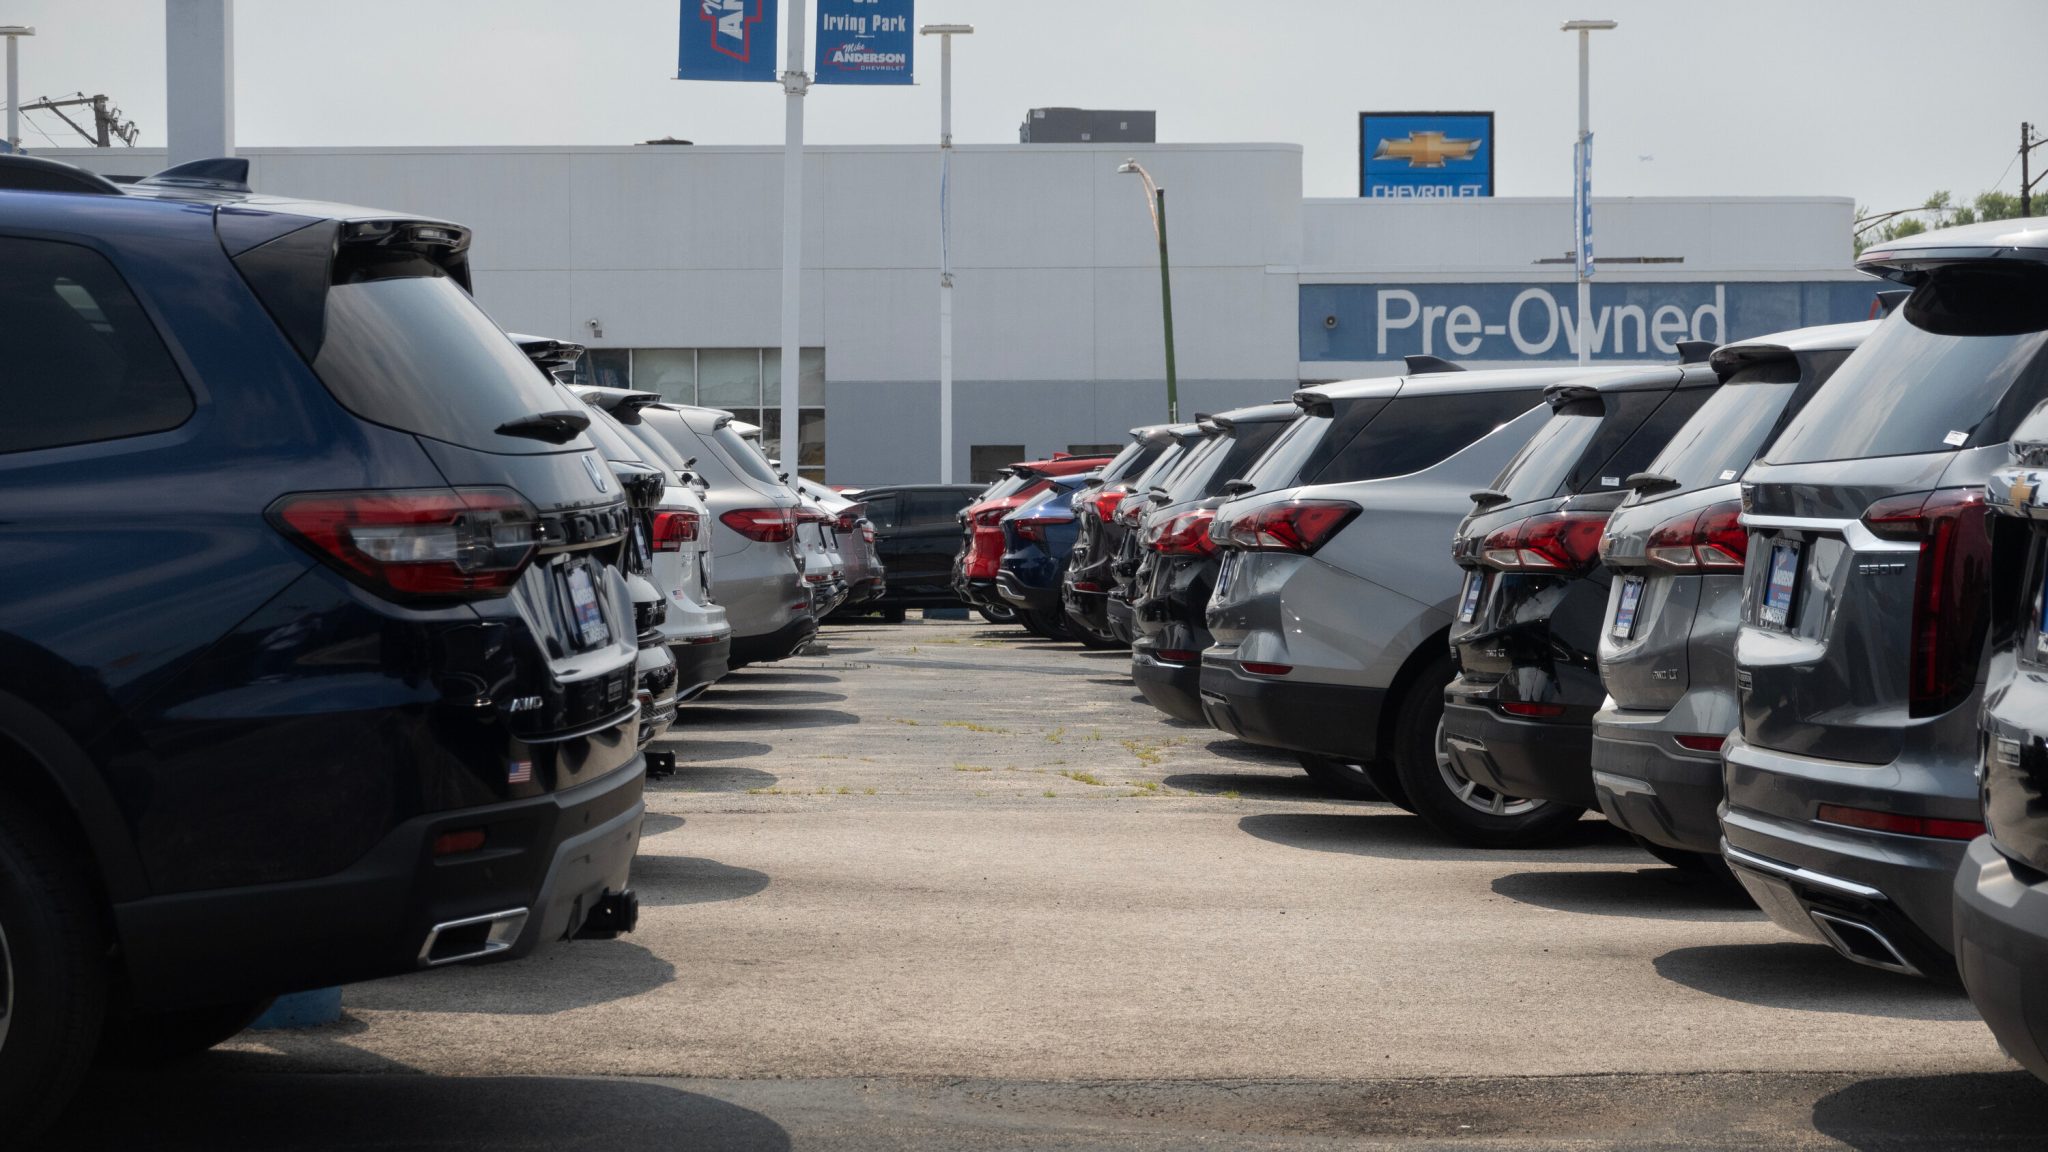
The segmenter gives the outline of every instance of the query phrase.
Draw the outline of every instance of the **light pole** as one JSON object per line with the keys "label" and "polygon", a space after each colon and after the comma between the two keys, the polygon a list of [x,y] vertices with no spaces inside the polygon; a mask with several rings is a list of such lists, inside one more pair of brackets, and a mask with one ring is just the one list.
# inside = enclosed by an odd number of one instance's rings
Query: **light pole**
{"label": "light pole", "polygon": [[939,202],[940,206],[940,304],[939,422],[940,426],[940,484],[953,483],[954,447],[952,333],[952,272],[950,262],[950,157],[952,149],[951,107],[952,36],[973,34],[973,26],[964,24],[931,24],[920,27],[921,35],[938,35],[941,41],[940,162]]}
{"label": "light pole", "polygon": [[1612,20],[1573,20],[1563,23],[1562,30],[1578,33],[1578,135],[1575,150],[1575,269],[1577,293],[1576,326],[1579,364],[1591,363],[1590,278],[1595,273],[1592,249],[1589,102],[1589,32],[1617,28],[1617,22]]}
{"label": "light pole", "polygon": [[1169,422],[1178,423],[1177,386],[1165,204],[1165,190],[1157,185],[1147,170],[1133,159],[1127,159],[1118,169],[1119,174],[1136,174],[1142,181],[1158,244],[1161,282],[1168,417]]}
{"label": "light pole", "polygon": [[36,35],[33,26],[8,25],[0,27],[0,36],[5,38],[6,95],[7,109],[6,142],[8,151],[18,151],[20,146],[19,119],[19,107],[18,38]]}
{"label": "light pole", "polygon": [[805,69],[806,0],[794,0],[786,5],[785,67],[780,79],[785,93],[785,141],[783,161],[783,236],[781,278],[781,326],[780,401],[781,425],[778,453],[793,479],[801,475],[802,458],[799,396],[804,143],[804,102],[811,80]]}

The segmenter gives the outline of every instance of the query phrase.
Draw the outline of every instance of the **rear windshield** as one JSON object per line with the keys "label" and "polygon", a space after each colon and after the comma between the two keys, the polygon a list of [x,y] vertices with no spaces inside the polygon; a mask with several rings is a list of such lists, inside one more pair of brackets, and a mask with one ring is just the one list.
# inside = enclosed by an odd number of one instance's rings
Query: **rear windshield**
{"label": "rear windshield", "polygon": [[1131,482],[1133,490],[1143,492],[1152,487],[1163,485],[1187,458],[1189,447],[1178,442],[1170,442],[1158,458]]}
{"label": "rear windshield", "polygon": [[1118,483],[1145,470],[1161,453],[1165,442],[1147,443],[1135,441],[1128,445],[1108,464],[1100,472],[1104,483]]}
{"label": "rear windshield", "polygon": [[644,418],[640,424],[622,425],[622,431],[643,449],[643,460],[658,467],[663,467],[677,473],[687,470],[689,459],[666,438],[654,429]]}
{"label": "rear windshield", "polygon": [[1293,421],[1245,476],[1257,491],[1272,491],[1295,486],[1304,462],[1325,437],[1334,422],[1332,416],[1304,415]]}
{"label": "rear windshield", "polygon": [[1625,476],[1642,470],[1695,413],[1713,390],[1695,388],[1675,391],[1663,389],[1607,393],[1562,405],[1508,464],[1491,488],[1508,496],[1509,504],[1618,487]]}
{"label": "rear windshield", "polygon": [[[1855,352],[1777,439],[1764,458],[1773,464],[1944,452],[2005,442],[2020,419],[2048,395],[2048,276],[2019,269],[1953,270],[1922,287]],[[1992,334],[1971,334],[1988,327]]]}
{"label": "rear windshield", "polygon": [[783,485],[784,483],[753,443],[744,438],[727,423],[714,430],[708,438],[717,445],[735,466],[750,478],[771,485]]}
{"label": "rear windshield", "polygon": [[1291,426],[1291,422],[1263,421],[1236,425],[1232,430],[1213,439],[1198,459],[1194,459],[1174,476],[1168,490],[1170,502],[1175,503],[1205,499],[1220,494],[1225,484],[1241,477],[1255,461]]}
{"label": "rear windshield", "polygon": [[1021,489],[1025,483],[1024,479],[1013,474],[998,481],[986,488],[973,502],[980,502],[1001,499]]}
{"label": "rear windshield", "polygon": [[499,426],[526,416],[571,407],[549,379],[519,350],[446,272],[423,258],[396,253],[387,259],[354,261],[325,295],[325,337],[311,367],[338,401],[359,416],[383,425],[476,449],[501,453],[550,453],[591,447],[581,436],[563,444],[498,433]]}
{"label": "rear windshield", "polygon": [[1318,452],[1321,462],[1302,475],[1302,483],[1318,484],[1339,483],[1406,475],[1437,464],[1542,402],[1541,390],[1510,391],[1402,396],[1392,400],[1345,444],[1330,453]]}

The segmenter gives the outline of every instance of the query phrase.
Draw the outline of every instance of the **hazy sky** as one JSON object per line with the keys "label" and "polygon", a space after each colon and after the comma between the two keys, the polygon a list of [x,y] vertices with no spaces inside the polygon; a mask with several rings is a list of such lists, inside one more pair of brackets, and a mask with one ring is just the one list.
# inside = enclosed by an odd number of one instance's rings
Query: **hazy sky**
{"label": "hazy sky", "polygon": [[[956,42],[955,130],[960,143],[1014,141],[1026,108],[1049,105],[1156,108],[1163,141],[1282,141],[1303,144],[1308,195],[1355,195],[1359,110],[1490,109],[1497,113],[1497,188],[1501,195],[1568,195],[1575,114],[1575,38],[1556,29],[1566,17],[1614,17],[1621,28],[1594,36],[1592,96],[1600,195],[1844,194],[1879,209],[1916,205],[1930,190],[2016,189],[2018,122],[2048,122],[2048,0],[1163,0],[919,0],[918,20],[973,23],[978,34]],[[674,82],[678,0],[237,0],[237,141],[259,145],[619,144],[670,134],[708,144],[781,142],[782,102],[774,85]],[[164,142],[163,0],[0,0],[0,22],[39,26],[22,45],[23,96],[107,92],[141,126],[144,145]],[[915,88],[817,88],[807,104],[812,143],[920,143],[937,135],[937,45],[929,45]],[[64,143],[78,142],[47,112],[29,120]],[[46,141],[25,126],[31,150]]]}

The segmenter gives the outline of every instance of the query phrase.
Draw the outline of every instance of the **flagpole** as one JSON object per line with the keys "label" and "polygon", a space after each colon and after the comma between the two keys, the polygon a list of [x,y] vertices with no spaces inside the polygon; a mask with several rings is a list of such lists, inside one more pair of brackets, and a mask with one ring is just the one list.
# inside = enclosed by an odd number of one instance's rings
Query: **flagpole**
{"label": "flagpole", "polygon": [[781,290],[781,433],[779,451],[783,467],[793,480],[800,475],[801,456],[799,378],[803,204],[804,99],[811,80],[805,68],[807,21],[806,0],[786,0],[787,8],[785,69],[781,77],[786,96],[785,144],[783,183],[783,244]]}

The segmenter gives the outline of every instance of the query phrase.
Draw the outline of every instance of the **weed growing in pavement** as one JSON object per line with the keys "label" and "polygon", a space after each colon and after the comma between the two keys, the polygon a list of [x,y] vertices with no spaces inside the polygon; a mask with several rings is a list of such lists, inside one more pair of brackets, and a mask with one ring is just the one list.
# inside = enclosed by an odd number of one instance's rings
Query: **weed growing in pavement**
{"label": "weed growing in pavement", "polygon": [[1057,794],[1051,789],[1045,789],[1041,795],[1045,798],[1054,798]]}
{"label": "weed growing in pavement", "polygon": [[1125,798],[1136,798],[1146,796],[1148,793],[1138,790],[1133,790],[1123,794]]}
{"label": "weed growing in pavement", "polygon": [[1135,789],[1139,789],[1148,794],[1158,794],[1161,790],[1161,784],[1155,781],[1126,781],[1127,785]]}
{"label": "weed growing in pavement", "polygon": [[863,795],[870,796],[876,795],[877,789],[873,787],[868,787],[863,790]]}
{"label": "weed growing in pavement", "polygon": [[1151,766],[1163,763],[1164,755],[1161,745],[1149,744],[1134,738],[1127,738],[1120,741],[1120,744],[1133,754],[1142,765]]}
{"label": "weed growing in pavement", "polygon": [[919,726],[919,721],[913,719],[897,717],[890,717],[891,721],[898,724],[908,726]]}
{"label": "weed growing in pavement", "polygon": [[1085,740],[1089,742],[1099,742],[1103,739],[1099,729],[1091,729]]}
{"label": "weed growing in pavement", "polygon": [[1010,730],[1004,728],[967,721],[943,721],[942,726],[967,730],[979,733],[998,734],[1007,734]]}
{"label": "weed growing in pavement", "polygon": [[760,787],[747,789],[746,793],[750,795],[779,795],[792,794],[780,788],[772,787]]}
{"label": "weed growing in pavement", "polygon": [[837,795],[850,795],[852,791],[850,787],[841,785],[837,790]]}
{"label": "weed growing in pavement", "polygon": [[913,645],[908,650],[908,654],[919,654],[919,646]]}
{"label": "weed growing in pavement", "polygon": [[985,773],[993,771],[992,767],[968,764],[956,762],[953,766],[954,771],[966,773]]}
{"label": "weed growing in pavement", "polygon": [[1089,772],[1077,770],[1063,770],[1059,774],[1078,783],[1096,786],[1100,786],[1102,781]]}
{"label": "weed growing in pavement", "polygon": [[1062,743],[1066,730],[1063,726],[1046,733],[1044,738],[1047,743],[1058,744]]}
{"label": "weed growing in pavement", "polygon": [[1223,798],[1235,800],[1241,798],[1240,792],[1234,789],[1224,791],[1219,795]]}

